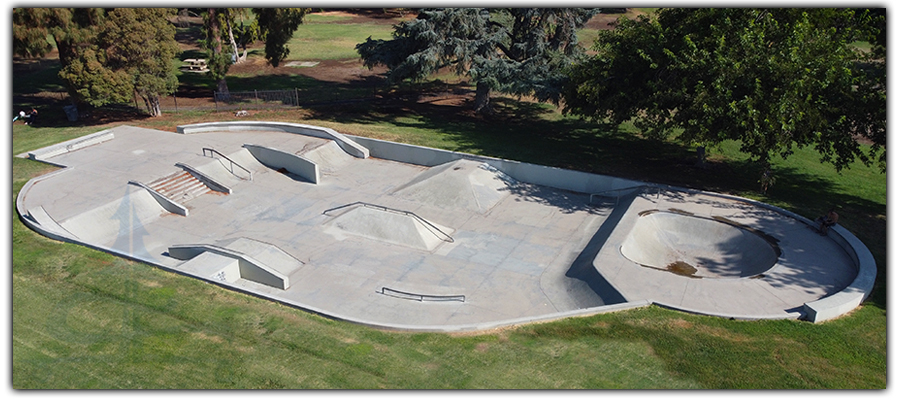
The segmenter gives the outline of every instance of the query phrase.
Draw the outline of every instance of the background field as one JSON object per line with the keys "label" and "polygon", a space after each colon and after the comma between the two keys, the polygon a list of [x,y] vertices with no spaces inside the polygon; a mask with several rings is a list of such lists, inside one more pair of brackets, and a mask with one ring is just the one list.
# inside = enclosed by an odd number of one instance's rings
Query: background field
{"label": "background field", "polygon": [[[556,107],[508,97],[496,97],[497,115],[486,118],[473,115],[466,105],[473,95],[470,87],[461,78],[441,77],[424,85],[422,94],[398,90],[372,101],[253,112],[249,119],[300,122],[328,127],[347,133],[739,195],[765,201],[814,219],[834,203],[841,204],[841,224],[859,237],[874,254],[880,271],[872,297],[851,315],[819,325],[797,321],[733,321],[650,308],[472,334],[413,334],[381,331],[328,319],[82,247],[50,240],[26,228],[12,210],[12,386],[17,389],[254,389],[258,388],[371,389],[580,389],[587,388],[882,389],[887,386],[886,233],[886,176],[876,168],[858,165],[839,173],[819,162],[814,150],[803,150],[773,164],[776,180],[767,197],[759,194],[758,171],[732,143],[712,151],[706,170],[693,165],[694,150],[682,144],[641,140],[627,124],[620,127],[591,124],[561,115]],[[151,119],[124,108],[101,109],[73,124],[60,117],[61,102],[43,93],[57,88],[51,58],[42,62],[14,61],[14,72],[44,75],[13,79],[14,105],[42,105],[48,111],[38,126],[12,125],[12,155],[121,124],[173,131],[178,124],[235,119],[230,113],[173,112]],[[295,38],[297,59],[345,61],[343,80],[332,71],[317,75],[315,67],[280,76],[281,69],[260,70],[233,69],[235,84],[266,86],[281,78],[303,80],[311,86],[352,88],[360,64],[340,41],[321,52],[303,52],[304,38],[330,33],[353,38],[389,33],[390,18],[359,24],[342,24],[356,15],[313,15]],[[12,199],[28,179],[54,169],[48,165],[12,157]],[[182,91],[205,92],[209,85],[195,78],[182,79]]]}

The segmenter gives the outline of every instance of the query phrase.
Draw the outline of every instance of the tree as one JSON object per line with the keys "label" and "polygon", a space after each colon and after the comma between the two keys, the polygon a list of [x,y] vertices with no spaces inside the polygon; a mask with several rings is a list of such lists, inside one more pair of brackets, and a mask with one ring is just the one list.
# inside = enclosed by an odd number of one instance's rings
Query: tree
{"label": "tree", "polygon": [[135,92],[143,98],[150,114],[154,116],[160,115],[159,96],[173,92],[177,84],[173,59],[180,50],[174,40],[174,28],[167,18],[175,12],[169,9],[92,9],[34,8],[14,10],[14,45],[18,54],[25,56],[43,56],[53,49],[47,39],[48,35],[52,37],[59,50],[62,68],[58,74],[66,84],[74,103],[85,103],[95,106],[119,102],[130,102]]}
{"label": "tree", "polygon": [[254,8],[253,11],[256,15],[261,38],[265,39],[265,52],[267,61],[274,67],[277,67],[288,55],[290,51],[287,45],[296,30],[301,23],[305,15],[311,11],[311,9],[295,8]]}
{"label": "tree", "polygon": [[[243,21],[238,27],[234,19],[244,17],[247,10],[235,8],[208,8],[204,14],[205,38],[204,43],[209,55],[207,62],[210,76],[217,81],[217,90],[227,96],[228,90],[226,76],[231,64],[242,61],[246,56],[246,44],[255,39],[264,39],[267,62],[276,67],[287,57],[289,50],[286,46],[294,32],[301,23],[303,18],[311,9],[293,8],[252,8],[257,17],[255,23],[243,29]],[[238,45],[235,36],[235,26],[245,50],[242,57],[237,54]],[[223,42],[226,37],[228,42]]]}
{"label": "tree", "polygon": [[481,113],[491,113],[490,94],[492,90],[519,95],[533,95],[541,101],[559,101],[563,79],[562,68],[574,57],[582,52],[577,43],[576,30],[581,27],[596,13],[594,9],[509,8],[505,9],[452,8],[448,9],[422,9],[416,19],[396,24],[392,40],[374,40],[370,38],[355,47],[367,66],[384,65],[388,67],[387,83],[395,84],[408,79],[416,81],[421,80],[443,68],[453,68],[458,75],[467,74],[476,85],[475,111]]}
{"label": "tree", "polygon": [[[565,113],[618,123],[631,119],[647,136],[662,137],[678,131],[677,140],[709,146],[732,139],[741,142],[741,150],[763,166],[774,156],[788,157],[798,147],[812,146],[839,171],[857,158],[868,164],[874,159],[884,162],[884,76],[860,64],[878,60],[853,47],[850,43],[876,37],[879,32],[871,15],[865,10],[831,9],[663,9],[656,19],[621,20],[615,31],[601,32],[594,48],[598,54],[569,68],[570,83],[565,92]],[[853,135],[869,134],[876,145],[867,154]]]}
{"label": "tree", "polygon": [[177,89],[178,81],[175,72],[174,59],[180,53],[180,49],[174,38],[175,30],[168,18],[176,13],[174,9],[151,8],[121,8],[110,12],[98,37],[98,45],[104,48],[108,57],[108,67],[129,75],[133,90],[142,98],[151,116],[161,116],[160,103],[160,96],[171,94]]}
{"label": "tree", "polygon": [[203,16],[204,20],[205,37],[204,45],[208,53],[207,65],[209,70],[209,74],[217,83],[217,89],[219,93],[227,96],[229,92],[227,82],[225,77],[232,62],[235,52],[231,50],[231,45],[223,45],[222,39],[223,33],[223,28],[228,26],[222,24],[225,17],[229,15],[228,13],[216,8],[208,8],[206,12]]}
{"label": "tree", "polygon": [[[52,51],[55,43],[59,53],[60,64],[63,68],[72,64],[86,47],[91,45],[106,14],[104,9],[96,8],[16,8],[13,12],[13,41],[14,53],[23,57],[42,57]],[[78,97],[75,86],[67,85],[71,98],[77,102]],[[48,42],[48,37],[53,38],[53,43]],[[97,73],[98,78],[103,76]]]}

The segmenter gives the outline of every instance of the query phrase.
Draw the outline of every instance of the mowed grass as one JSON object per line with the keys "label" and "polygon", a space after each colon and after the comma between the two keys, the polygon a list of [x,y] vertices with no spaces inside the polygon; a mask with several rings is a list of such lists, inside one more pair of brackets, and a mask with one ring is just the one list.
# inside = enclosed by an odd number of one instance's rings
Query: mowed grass
{"label": "mowed grass", "polygon": [[[342,24],[340,16],[325,16],[309,15],[304,19],[304,23],[295,31],[294,36],[287,46],[290,52],[286,61],[297,60],[337,60],[358,59],[359,57],[355,50],[357,44],[365,42],[370,35],[373,39],[391,39],[392,27],[388,24],[370,24],[366,23],[350,24]],[[399,22],[399,20],[392,20],[392,22]]]}
{"label": "mowed grass", "polygon": [[[254,112],[250,119],[299,122],[333,128],[340,132],[630,178],[730,193],[770,202],[813,219],[834,203],[842,204],[841,223],[859,237],[874,254],[880,270],[872,298],[851,314],[820,325],[797,321],[736,321],[685,314],[655,307],[465,335],[388,332],[329,319],[83,247],[50,240],[26,228],[12,211],[12,386],[18,389],[195,389],[314,388],[387,389],[714,388],[763,389],[808,388],[886,388],[886,178],[877,168],[858,165],[839,174],[821,163],[813,150],[800,150],[788,159],[774,161],[776,183],[765,197],[759,193],[758,168],[749,164],[733,143],[711,151],[708,169],[693,167],[693,150],[685,145],[640,139],[631,128],[591,124],[560,115],[555,108],[500,96],[493,99],[499,115],[486,121],[450,106],[379,103]],[[292,43],[290,60],[357,59],[353,47],[367,37],[390,39],[390,25],[345,25],[342,17],[309,15]],[[14,155],[109,127],[59,123],[55,127],[13,125],[12,151]],[[173,131],[176,125],[235,119],[230,113],[185,112],[127,122],[137,126]],[[12,161],[13,198],[30,178],[57,168],[15,157]],[[274,76],[235,75],[228,83],[262,89],[282,83]],[[50,76],[15,82],[15,94],[59,88]],[[322,89],[313,80],[307,89]],[[198,77],[197,85],[212,86]]]}

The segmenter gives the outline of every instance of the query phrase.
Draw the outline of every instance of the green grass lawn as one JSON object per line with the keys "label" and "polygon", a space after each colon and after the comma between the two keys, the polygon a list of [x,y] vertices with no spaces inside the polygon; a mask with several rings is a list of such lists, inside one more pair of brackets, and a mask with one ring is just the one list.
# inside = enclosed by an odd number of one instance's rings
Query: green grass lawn
{"label": "green grass lawn", "polygon": [[356,45],[363,42],[370,36],[374,39],[391,39],[392,26],[383,24],[333,24],[334,22],[324,18],[333,18],[329,16],[322,16],[310,15],[303,25],[299,26],[288,46],[290,52],[286,61],[297,60],[335,60],[358,59],[359,57],[355,50]]}
{"label": "green grass lawn", "polygon": [[[817,388],[884,389],[887,383],[886,236],[886,176],[876,168],[858,164],[840,173],[819,162],[815,151],[807,148],[773,164],[776,181],[766,197],[759,193],[758,172],[732,142],[710,151],[710,166],[704,170],[693,166],[693,150],[685,145],[640,139],[631,128],[589,123],[560,115],[553,107],[501,97],[492,99],[499,113],[492,121],[476,118],[455,108],[431,104],[417,106],[364,104],[255,112],[251,119],[300,122],[333,128],[339,132],[744,196],[774,204],[813,219],[834,204],[841,204],[841,222],[873,251],[879,270],[875,291],[867,302],[850,315],[819,325],[798,321],[736,321],[687,314],[654,307],[464,335],[387,332],[322,317],[73,244],[49,240],[24,226],[13,208],[11,221],[12,245],[12,386],[17,389],[357,388],[361,389],[528,388],[722,388],[755,389]],[[390,25],[344,25],[340,16],[309,15],[292,42],[290,60],[356,59],[353,46],[368,37],[389,39]],[[11,150],[13,155],[108,128],[61,122],[54,127],[13,125]],[[277,76],[229,75],[232,90],[277,89],[282,85],[340,92],[354,87]],[[172,131],[175,125],[233,119],[228,113],[186,112],[131,121],[127,124]],[[12,201],[27,180],[56,167],[12,157]],[[52,69],[14,81],[14,95],[62,88]],[[212,89],[213,83],[203,76],[183,74],[180,82]]]}

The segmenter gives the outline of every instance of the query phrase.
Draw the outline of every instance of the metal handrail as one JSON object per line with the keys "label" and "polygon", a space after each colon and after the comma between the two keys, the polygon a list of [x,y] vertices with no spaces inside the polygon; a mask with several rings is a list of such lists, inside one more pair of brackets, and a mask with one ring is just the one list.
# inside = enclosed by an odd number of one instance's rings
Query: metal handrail
{"label": "metal handrail", "polygon": [[388,296],[392,295],[385,292],[387,291],[400,296],[393,296],[396,297],[421,301],[456,301],[465,302],[465,295],[429,295],[405,292],[385,287],[382,287],[381,294]]}
{"label": "metal handrail", "polygon": [[428,227],[440,233],[448,239],[441,239],[441,240],[452,244],[455,240],[448,234],[444,232],[439,228],[423,218],[414,213],[405,210],[395,209],[383,206],[358,201],[353,203],[347,204],[329,209],[324,210],[322,214],[326,216],[330,212],[353,206],[359,205],[365,207],[373,208],[379,210],[397,213],[413,217]]}
{"label": "metal handrail", "polygon": [[[217,154],[229,161],[233,165],[230,172],[236,176],[238,176],[234,173],[233,166],[236,166],[241,169],[248,173],[248,177],[246,180],[252,181],[252,172],[234,161],[220,152],[212,148],[204,147],[202,149],[204,158],[206,156],[206,152],[209,151],[212,158],[212,154]],[[246,179],[239,176],[237,177],[241,179]]]}

